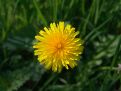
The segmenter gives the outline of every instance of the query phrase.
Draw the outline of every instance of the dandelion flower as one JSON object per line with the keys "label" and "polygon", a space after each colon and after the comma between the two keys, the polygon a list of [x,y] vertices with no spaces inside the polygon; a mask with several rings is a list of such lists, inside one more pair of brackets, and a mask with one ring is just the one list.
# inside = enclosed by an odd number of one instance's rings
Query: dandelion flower
{"label": "dandelion flower", "polygon": [[35,39],[38,41],[34,44],[33,48],[35,49],[34,54],[38,56],[38,59],[41,64],[43,64],[46,69],[52,69],[52,71],[56,72],[60,72],[64,66],[67,69],[75,67],[77,64],[78,59],[79,61],[80,55],[81,53],[82,55],[83,48],[82,44],[83,44],[82,40],[80,38],[76,38],[76,37],[79,33],[79,31],[76,32],[74,28],[69,24],[65,25],[64,22],[59,22],[59,24],[51,23],[49,28],[44,27],[44,30],[40,30],[39,34],[35,36]]}

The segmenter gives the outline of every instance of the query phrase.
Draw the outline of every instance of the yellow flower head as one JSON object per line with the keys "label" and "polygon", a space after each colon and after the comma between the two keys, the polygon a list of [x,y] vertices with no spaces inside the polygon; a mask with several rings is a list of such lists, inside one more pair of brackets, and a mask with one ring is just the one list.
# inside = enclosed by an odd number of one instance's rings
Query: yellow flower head
{"label": "yellow flower head", "polygon": [[40,63],[44,65],[46,69],[51,69],[51,67],[54,72],[60,72],[64,66],[67,69],[69,69],[69,65],[72,68],[76,66],[77,64],[77,60],[79,60],[80,56],[79,54],[82,54],[83,48],[82,44],[83,44],[82,40],[80,38],[76,38],[76,36],[80,33],[78,32],[79,31],[75,32],[75,28],[71,27],[71,25],[67,24],[65,27],[64,22],[59,22],[59,24],[52,23],[50,24],[50,28],[46,28],[45,26],[44,30],[40,30],[39,34],[35,36],[35,39],[38,40],[33,47],[34,49],[35,47],[35,52],[34,50],[35,55],[38,55],[38,59]]}

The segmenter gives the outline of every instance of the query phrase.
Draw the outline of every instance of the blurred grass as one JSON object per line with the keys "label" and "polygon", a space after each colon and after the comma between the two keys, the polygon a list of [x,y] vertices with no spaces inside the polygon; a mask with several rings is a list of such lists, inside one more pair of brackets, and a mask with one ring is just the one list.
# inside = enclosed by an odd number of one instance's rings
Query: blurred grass
{"label": "blurred grass", "polygon": [[[118,66],[121,62],[121,0],[0,0],[0,59],[0,91],[75,91],[121,91],[121,76],[119,70],[120,70]],[[32,44],[35,36],[39,31],[41,29],[45,26],[49,26],[49,22],[57,22],[60,21],[64,21],[73,25],[76,29],[76,30],[80,31],[80,36],[85,42],[85,49],[80,61],[79,60],[78,66],[73,69],[67,70],[63,69],[62,73],[54,73],[50,71],[46,71],[43,66],[39,64],[36,58],[33,54]]]}

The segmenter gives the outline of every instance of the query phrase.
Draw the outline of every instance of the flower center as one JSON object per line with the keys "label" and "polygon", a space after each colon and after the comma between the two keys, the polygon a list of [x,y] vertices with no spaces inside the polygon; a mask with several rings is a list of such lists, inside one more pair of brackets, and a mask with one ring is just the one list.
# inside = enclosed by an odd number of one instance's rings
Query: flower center
{"label": "flower center", "polygon": [[58,43],[56,48],[59,50],[63,48],[63,47],[62,43]]}

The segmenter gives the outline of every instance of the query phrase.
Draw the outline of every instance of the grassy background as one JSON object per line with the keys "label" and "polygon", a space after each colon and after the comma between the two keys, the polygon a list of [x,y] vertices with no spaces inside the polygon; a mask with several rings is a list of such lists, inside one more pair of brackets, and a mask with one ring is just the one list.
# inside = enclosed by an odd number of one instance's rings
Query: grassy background
{"label": "grassy background", "polygon": [[[117,65],[121,63],[121,0],[0,0],[0,91],[121,91],[121,74],[119,71],[121,68]],[[49,22],[57,22],[60,21],[64,21],[73,25],[76,29],[76,30],[80,31],[80,36],[85,42],[85,49],[80,61],[79,60],[78,66],[73,69],[67,70],[63,69],[62,73],[54,73],[50,71],[46,71],[43,66],[38,63],[37,58],[33,54],[32,44],[35,36],[39,31],[41,29],[45,26],[49,26]]]}

